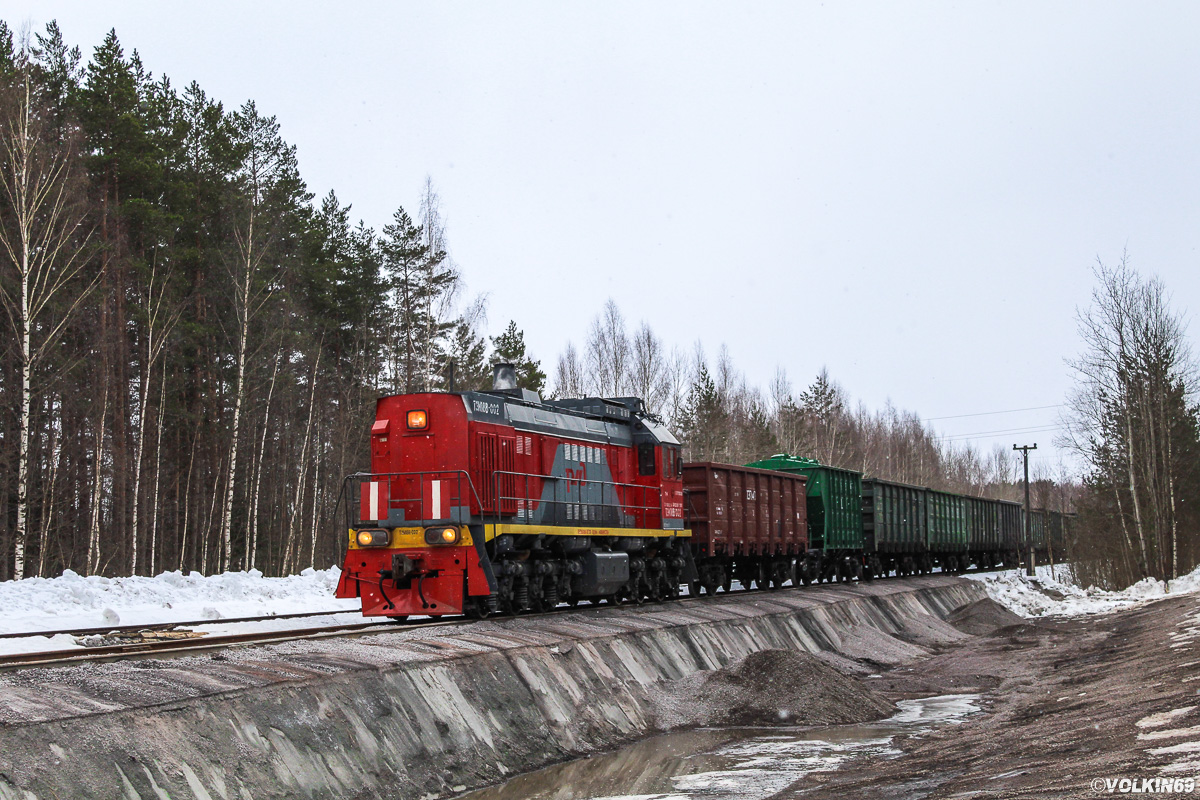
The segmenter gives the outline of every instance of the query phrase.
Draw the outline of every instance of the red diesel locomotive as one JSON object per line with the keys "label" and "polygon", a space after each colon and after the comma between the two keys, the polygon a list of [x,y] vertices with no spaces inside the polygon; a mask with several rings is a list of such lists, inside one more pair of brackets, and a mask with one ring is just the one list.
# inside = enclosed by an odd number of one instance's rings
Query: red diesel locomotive
{"label": "red diesel locomotive", "polygon": [[551,608],[564,601],[575,605],[580,599],[636,602],[677,596],[682,583],[698,583],[700,576],[687,541],[692,533],[685,527],[680,443],[633,398],[543,401],[535,393],[517,388],[513,367],[499,364],[492,392],[402,394],[379,399],[371,436],[372,473],[349,476],[344,490],[350,513],[348,550],[336,596],[361,598],[364,614],[389,616],[510,613]]}

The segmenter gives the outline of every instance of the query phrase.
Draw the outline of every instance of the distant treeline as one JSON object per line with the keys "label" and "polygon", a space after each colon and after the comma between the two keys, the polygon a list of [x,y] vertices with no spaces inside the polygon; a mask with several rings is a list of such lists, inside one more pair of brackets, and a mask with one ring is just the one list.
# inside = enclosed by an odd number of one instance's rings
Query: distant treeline
{"label": "distant treeline", "polygon": [[[1003,445],[985,453],[971,446],[951,446],[917,414],[890,406],[877,413],[852,402],[845,390],[823,369],[809,386],[797,394],[784,371],[779,371],[766,392],[748,383],[724,347],[710,360],[698,343],[691,352],[666,345],[646,322],[631,332],[616,303],[610,300],[593,321],[582,348],[569,343],[558,359],[554,384],[559,395],[638,396],[681,437],[688,460],[744,463],[780,452],[815,458],[826,464],[857,470],[870,476],[966,494],[1023,501],[1019,459]],[[1056,475],[1040,465],[1033,470],[1032,500],[1035,507],[1070,511],[1076,488],[1064,470]]]}

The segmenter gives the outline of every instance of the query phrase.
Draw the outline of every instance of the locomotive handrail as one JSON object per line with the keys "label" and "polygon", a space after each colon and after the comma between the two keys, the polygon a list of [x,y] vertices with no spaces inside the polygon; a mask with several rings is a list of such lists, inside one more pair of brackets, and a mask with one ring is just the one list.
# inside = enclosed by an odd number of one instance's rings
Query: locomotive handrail
{"label": "locomotive handrail", "polygon": [[[558,506],[577,505],[589,508],[608,508],[616,505],[618,513],[639,511],[646,512],[657,511],[661,519],[664,518],[662,488],[658,486],[562,476],[504,470],[496,470],[493,475],[495,483],[496,512],[498,520],[501,513],[503,500],[525,501],[527,510],[532,513],[531,501],[544,502]],[[557,487],[563,481],[580,484],[599,484],[601,488],[601,498],[599,503],[558,498]],[[553,481],[555,488],[554,500],[545,501],[531,496],[529,482],[531,478],[543,481]],[[524,478],[525,495],[502,495],[500,491],[501,477]],[[615,492],[611,501],[606,502],[605,493],[608,486],[615,489],[640,490],[643,505],[635,505],[631,502],[623,502],[619,494]],[[657,505],[645,505],[647,491],[657,492]]]}
{"label": "locomotive handrail", "polygon": [[[405,498],[390,497],[390,488],[392,479],[438,475],[453,475],[456,482],[457,497],[462,498],[462,489],[464,478],[470,494],[479,508],[483,508],[482,502],[468,471],[460,469],[447,469],[443,470],[428,470],[380,473],[360,472],[348,475],[343,481],[342,491],[339,495],[339,500],[352,480],[387,480],[389,487],[389,507],[392,502],[401,503],[423,502],[423,497]],[[351,502],[347,500],[346,508],[348,527],[353,527],[354,520],[351,509]]]}
{"label": "locomotive handrail", "polygon": [[[407,478],[416,478],[421,485],[427,476],[454,476],[457,497],[462,500],[464,484],[469,493],[468,501],[473,500],[483,520],[498,523],[505,517],[504,508],[506,502],[524,501],[526,507],[517,512],[532,513],[534,503],[546,503],[556,507],[577,506],[593,509],[616,509],[617,514],[656,513],[664,519],[663,493],[661,486],[503,470],[495,470],[491,476],[494,483],[493,508],[485,505],[468,471],[460,469],[445,469],[379,473],[359,472],[348,475],[343,481],[335,511],[345,496],[347,528],[353,528],[356,522],[364,521],[362,517],[355,518],[354,506],[348,496],[350,482],[380,481],[388,484],[386,519],[393,504],[424,503],[423,496],[407,497],[391,496],[393,482]],[[560,498],[558,488],[563,482],[600,487],[600,501],[596,502]],[[544,501],[531,492],[531,479],[554,483],[554,498]],[[514,480],[512,491],[516,490],[516,478],[524,483],[524,494],[508,494],[502,492],[502,484],[505,478]],[[648,500],[651,492],[657,496],[653,501]],[[620,496],[623,489],[628,496],[624,499]]]}

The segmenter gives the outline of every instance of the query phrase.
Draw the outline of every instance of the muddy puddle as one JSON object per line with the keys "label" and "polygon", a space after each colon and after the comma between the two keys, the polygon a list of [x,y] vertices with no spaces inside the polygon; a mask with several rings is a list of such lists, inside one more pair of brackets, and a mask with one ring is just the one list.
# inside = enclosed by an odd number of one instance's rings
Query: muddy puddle
{"label": "muddy puddle", "polygon": [[891,743],[899,733],[914,734],[944,724],[953,724],[980,710],[978,694],[960,694],[901,701],[896,716],[872,723],[815,729],[785,728],[702,729],[666,734],[642,741],[616,751],[565,763],[516,777],[503,784],[458,796],[460,800],[754,800],[768,797],[801,782],[810,773],[836,770],[850,760],[861,756],[888,757],[900,753]]}

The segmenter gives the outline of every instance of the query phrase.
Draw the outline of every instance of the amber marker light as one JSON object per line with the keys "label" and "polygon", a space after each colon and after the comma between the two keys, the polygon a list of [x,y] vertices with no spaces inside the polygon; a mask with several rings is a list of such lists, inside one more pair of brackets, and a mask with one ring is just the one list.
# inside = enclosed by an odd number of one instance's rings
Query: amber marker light
{"label": "amber marker light", "polygon": [[382,529],[364,529],[357,532],[356,537],[357,544],[361,547],[373,547],[386,546],[390,542],[390,537],[387,531]]}
{"label": "amber marker light", "polygon": [[426,529],[424,538],[427,544],[454,544],[458,542],[460,538],[460,534],[458,528],[454,527],[436,527]]}
{"label": "amber marker light", "polygon": [[426,410],[414,410],[407,412],[406,423],[408,429],[413,430],[425,430],[428,426],[428,416]]}

